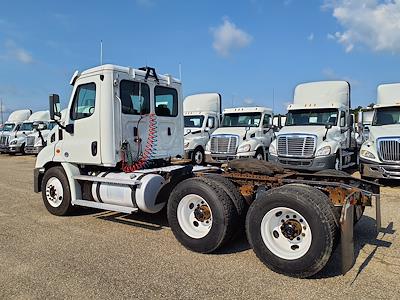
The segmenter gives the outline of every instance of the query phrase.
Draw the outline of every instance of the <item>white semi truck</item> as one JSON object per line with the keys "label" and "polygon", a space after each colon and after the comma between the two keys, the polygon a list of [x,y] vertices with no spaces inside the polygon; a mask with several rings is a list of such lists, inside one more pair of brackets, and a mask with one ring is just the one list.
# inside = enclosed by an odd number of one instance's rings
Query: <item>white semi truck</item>
{"label": "white semi truck", "polygon": [[24,121],[21,125],[19,129],[16,133],[13,139],[10,140],[8,148],[8,153],[13,154],[22,153],[20,154],[25,154],[25,149],[27,138],[30,134],[34,133],[34,125],[44,124],[49,121],[50,116],[49,111],[39,111],[34,113],[30,116],[28,120]]}
{"label": "white semi truck", "polygon": [[[37,156],[34,172],[34,191],[41,192],[45,208],[54,215],[69,215],[78,205],[130,214],[139,211],[156,214],[166,206],[169,224],[173,233],[180,243],[190,250],[209,254],[227,243],[241,227],[242,221],[246,216],[246,231],[250,244],[259,258],[272,270],[294,277],[308,277],[320,271],[330,258],[341,229],[343,273],[350,269],[354,261],[354,250],[352,245],[354,206],[371,206],[374,199],[379,207],[379,184],[340,175],[331,176],[290,172],[263,161],[252,159],[230,161],[225,169],[169,163],[172,157],[183,157],[184,120],[180,81],[168,75],[158,75],[154,69],[148,67],[137,69],[112,65],[103,65],[83,72],[76,72],[71,80],[73,88],[64,124],[58,123],[58,133]],[[50,95],[50,117],[59,123],[59,96]],[[378,229],[380,219],[379,208],[377,213]]]}
{"label": "white semi truck", "polygon": [[365,140],[360,149],[360,172],[363,177],[380,179],[384,178],[389,179],[400,179],[400,82],[393,84],[384,84],[377,87],[377,103],[374,107],[374,113],[371,125],[364,129],[364,134]]}
{"label": "white semi truck", "polygon": [[24,150],[26,154],[38,154],[45,146],[47,142],[47,139],[50,133],[55,126],[57,124],[53,121],[46,121],[48,122],[38,123],[34,123],[34,132],[30,134],[26,137],[25,147]]}
{"label": "white semi truck", "polygon": [[212,133],[220,126],[221,114],[222,111],[221,106],[221,95],[217,93],[203,93],[201,94],[197,94],[186,97],[183,102],[184,116],[184,125],[185,127],[184,140],[185,158],[191,159],[194,164],[201,165],[205,163],[205,151],[206,145],[209,140]]}
{"label": "white semi truck", "polygon": [[274,134],[271,128],[272,118],[272,109],[263,107],[239,107],[237,108],[228,108],[223,110],[223,118],[221,126],[216,130],[212,134],[206,148],[206,160],[209,162],[225,162],[232,159],[253,157],[261,160],[265,160],[267,156],[269,146],[273,138]]}
{"label": "white semi truck", "polygon": [[7,121],[3,126],[3,127],[0,133],[0,153],[7,153],[10,140],[16,137],[19,130],[21,126],[24,121],[28,120],[32,113],[32,111],[30,110],[18,110],[11,113]]}
{"label": "white semi truck", "polygon": [[357,157],[357,146],[354,133],[353,119],[350,113],[350,84],[345,81],[323,81],[300,84],[295,88],[293,104],[289,104],[285,126],[277,133],[276,138],[271,144],[269,151],[269,160],[287,168],[303,170],[317,171],[327,169],[334,169],[341,170],[355,164]]}

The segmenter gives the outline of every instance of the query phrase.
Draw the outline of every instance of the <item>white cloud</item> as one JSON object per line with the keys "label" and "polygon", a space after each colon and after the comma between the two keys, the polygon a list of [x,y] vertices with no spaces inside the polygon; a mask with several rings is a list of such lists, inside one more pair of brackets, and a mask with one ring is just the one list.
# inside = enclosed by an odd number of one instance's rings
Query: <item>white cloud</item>
{"label": "white cloud", "polygon": [[365,46],[374,51],[387,51],[393,53],[400,53],[400,0],[387,0],[383,1],[375,0],[325,0],[323,9],[331,10],[333,16],[343,28],[344,30],[328,34],[328,39],[332,39],[343,45],[346,52],[351,52],[356,46]]}
{"label": "white cloud", "polygon": [[247,46],[252,42],[253,38],[250,34],[239,28],[237,28],[235,24],[225,17],[222,24],[216,28],[210,28],[214,39],[213,44],[213,48],[222,56],[229,56],[232,51],[238,49],[243,48]]}
{"label": "white cloud", "polygon": [[6,50],[6,53],[2,54],[0,58],[5,59],[7,60],[12,59],[24,64],[30,64],[34,62],[32,55],[25,49],[19,46],[12,40],[7,40],[4,45]]}
{"label": "white cloud", "polygon": [[312,40],[313,42],[315,35],[314,37],[314,33],[310,33],[307,38],[307,40],[311,42]]}
{"label": "white cloud", "polygon": [[360,84],[361,83],[357,80],[348,76],[344,76],[336,73],[333,69],[328,67],[329,68],[324,68],[322,71],[323,76],[328,80],[344,80],[350,83],[351,86],[356,86]]}
{"label": "white cloud", "polygon": [[251,106],[255,104],[255,100],[252,98],[248,98],[250,97],[243,99],[243,104],[246,106]]}

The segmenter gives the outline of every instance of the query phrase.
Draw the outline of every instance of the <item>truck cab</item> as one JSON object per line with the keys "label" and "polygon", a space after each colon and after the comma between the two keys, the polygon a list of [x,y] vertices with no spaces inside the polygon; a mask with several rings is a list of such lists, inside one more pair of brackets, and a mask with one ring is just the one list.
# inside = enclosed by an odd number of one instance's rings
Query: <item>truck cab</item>
{"label": "truck cab", "polygon": [[3,126],[0,132],[0,153],[7,153],[10,140],[15,138],[23,122],[27,120],[31,116],[32,112],[31,110],[19,110],[12,113],[11,113],[7,121]]}
{"label": "truck cab", "polygon": [[261,160],[265,160],[267,156],[269,146],[273,138],[272,119],[272,109],[264,107],[241,107],[237,108],[228,108],[223,111],[223,118],[221,126],[216,130],[212,134],[206,148],[206,160],[210,162],[223,162],[237,158],[246,158],[253,157]]}
{"label": "truck cab", "polygon": [[276,135],[275,140],[271,143],[269,154],[269,160],[287,168],[314,171],[334,168],[340,170],[355,164],[356,158],[356,145],[353,126],[353,119],[350,113],[350,84],[345,81],[323,81],[300,84],[295,88],[293,104],[289,104],[285,126]]}
{"label": "truck cab", "polygon": [[49,135],[52,130],[56,125],[55,121],[46,121],[48,122],[38,123],[34,123],[34,132],[28,135],[26,139],[25,148],[25,153],[28,154],[37,154],[43,149],[47,142],[47,139]]}
{"label": "truck cab", "polygon": [[382,179],[380,178],[395,179],[400,179],[400,97],[400,83],[384,84],[377,87],[377,103],[373,108],[374,113],[371,125],[364,130],[364,134],[365,140],[361,147],[359,156],[360,158],[360,172],[363,177]]}
{"label": "truck cab", "polygon": [[39,111],[34,113],[30,116],[28,120],[24,121],[21,125],[19,129],[14,136],[10,141],[8,148],[8,153],[14,154],[18,153],[25,154],[25,150],[27,138],[30,134],[34,133],[35,129],[34,127],[40,124],[44,125],[50,118],[49,111]]}
{"label": "truck cab", "polygon": [[221,106],[221,95],[217,93],[205,93],[201,94],[197,94],[186,97],[183,102],[184,114],[184,138],[185,158],[191,159],[193,164],[198,165],[204,164],[205,160],[205,149],[212,133],[220,126],[221,114],[222,111]]}

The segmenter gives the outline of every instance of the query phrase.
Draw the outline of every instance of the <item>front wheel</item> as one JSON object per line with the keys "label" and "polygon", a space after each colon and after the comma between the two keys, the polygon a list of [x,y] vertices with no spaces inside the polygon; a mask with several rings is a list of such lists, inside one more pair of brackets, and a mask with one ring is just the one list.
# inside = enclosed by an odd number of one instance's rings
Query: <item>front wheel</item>
{"label": "front wheel", "polygon": [[71,195],[68,180],[62,167],[53,167],[46,171],[44,175],[41,188],[42,192],[42,196],[45,206],[50,213],[54,215],[61,216],[67,215],[71,213],[73,209],[71,202]]}
{"label": "front wheel", "polygon": [[192,158],[192,163],[196,165],[203,165],[205,161],[204,152],[202,148],[197,148],[193,151]]}
{"label": "front wheel", "polygon": [[262,149],[261,148],[257,149],[255,156],[254,157],[254,158],[260,160],[264,160],[264,154]]}
{"label": "front wheel", "polygon": [[326,195],[312,187],[296,185],[287,185],[260,194],[250,207],[246,220],[246,233],[250,244],[260,260],[273,271],[289,276],[303,278],[312,276],[321,270],[327,263],[332,253],[337,232],[334,213]]}

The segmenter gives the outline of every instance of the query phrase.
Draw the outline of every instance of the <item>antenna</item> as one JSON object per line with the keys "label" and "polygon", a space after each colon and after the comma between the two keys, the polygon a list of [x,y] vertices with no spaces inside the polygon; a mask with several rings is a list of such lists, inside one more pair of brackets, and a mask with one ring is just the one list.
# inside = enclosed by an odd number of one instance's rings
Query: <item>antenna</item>
{"label": "antenna", "polygon": [[275,92],[273,87],[272,92],[272,110],[274,113],[275,110],[275,106],[274,108],[275,104]]}
{"label": "antenna", "polygon": [[0,99],[0,106],[1,120],[1,124],[4,124],[3,113],[3,101],[4,100]]}
{"label": "antenna", "polygon": [[180,62],[179,64],[179,78],[181,82],[182,80],[182,66]]}
{"label": "antenna", "polygon": [[100,65],[103,65],[103,42],[101,39],[100,44]]}

